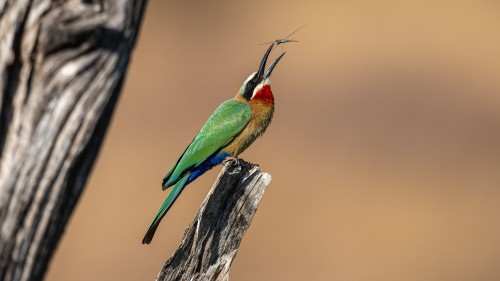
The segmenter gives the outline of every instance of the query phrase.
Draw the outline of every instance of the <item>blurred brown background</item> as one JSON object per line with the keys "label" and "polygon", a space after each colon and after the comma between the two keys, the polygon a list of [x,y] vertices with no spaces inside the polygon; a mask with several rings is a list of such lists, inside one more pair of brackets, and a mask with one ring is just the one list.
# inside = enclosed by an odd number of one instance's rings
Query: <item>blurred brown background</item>
{"label": "blurred brown background", "polygon": [[249,74],[256,69],[266,47],[257,44],[284,37],[301,25],[307,25],[294,35],[300,42],[283,46],[287,54],[274,72],[273,87],[277,105],[274,120],[266,134],[241,156],[246,160],[258,163],[274,176],[232,268],[232,280],[427,280],[500,280],[500,1],[457,1],[155,1],[150,2],[124,90],[97,165],[51,265],[47,280],[152,280],[180,242],[185,228],[191,221],[221,168],[216,168],[189,186],[162,223],[152,244],[146,247],[140,243],[149,223],[167,194],[160,189],[161,179],[214,109],[223,101],[232,97]]}

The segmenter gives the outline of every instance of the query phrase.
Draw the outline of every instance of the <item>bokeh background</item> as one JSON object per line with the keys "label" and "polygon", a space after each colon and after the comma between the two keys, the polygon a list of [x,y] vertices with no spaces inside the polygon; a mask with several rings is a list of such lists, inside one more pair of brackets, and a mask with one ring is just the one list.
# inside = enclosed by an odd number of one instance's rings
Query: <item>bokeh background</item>
{"label": "bokeh background", "polygon": [[152,280],[180,242],[185,228],[189,224],[220,170],[216,168],[189,186],[163,221],[152,244],[146,247],[140,243],[147,226],[167,194],[160,189],[161,179],[215,108],[223,101],[232,97],[249,74],[256,69],[266,47],[258,44],[286,36],[301,25],[307,25],[294,35],[300,42],[283,46],[287,54],[273,73],[273,89],[276,100],[275,118],[265,135],[241,156],[246,160],[260,164],[273,178],[232,267],[232,280],[399,280],[412,281],[455,280],[500,280],[500,3],[492,0],[448,1],[439,0],[379,1],[175,1],[151,0],[121,98],[103,148],[90,180],[51,265],[47,280]]}

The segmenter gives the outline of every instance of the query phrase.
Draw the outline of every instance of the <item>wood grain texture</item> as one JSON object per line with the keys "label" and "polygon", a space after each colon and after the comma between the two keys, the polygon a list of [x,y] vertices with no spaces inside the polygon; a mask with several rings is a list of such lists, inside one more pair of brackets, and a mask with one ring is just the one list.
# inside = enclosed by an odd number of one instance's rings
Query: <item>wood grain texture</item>
{"label": "wood grain texture", "polygon": [[70,215],[80,195],[98,153],[120,92],[147,0],[37,0],[0,0],[0,214],[0,280],[41,280]]}
{"label": "wood grain texture", "polygon": [[271,175],[261,172],[258,166],[239,159],[227,161],[217,180],[202,204],[194,220],[187,229],[180,245],[171,258],[167,260],[156,280],[229,280],[229,273],[230,267],[235,257],[242,239],[251,222],[264,193],[265,189],[271,181]]}

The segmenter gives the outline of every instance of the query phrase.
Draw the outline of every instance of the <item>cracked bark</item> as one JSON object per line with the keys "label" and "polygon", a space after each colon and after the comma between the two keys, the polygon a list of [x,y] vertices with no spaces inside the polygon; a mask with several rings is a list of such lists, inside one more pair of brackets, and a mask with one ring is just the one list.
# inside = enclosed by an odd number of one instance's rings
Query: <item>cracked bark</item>
{"label": "cracked bark", "polygon": [[84,1],[66,0],[0,0],[0,266],[0,280],[41,280],[56,246],[83,188],[98,153],[121,89],[132,49],[136,42],[138,30],[147,0],[88,0]]}
{"label": "cracked bark", "polygon": [[271,180],[271,176],[260,171],[257,165],[251,164],[240,159],[228,161],[220,173],[218,178],[200,208],[194,220],[186,230],[182,242],[172,257],[168,259],[155,280],[204,280],[229,280],[229,273],[230,267],[235,257],[242,239],[252,220],[266,188]]}

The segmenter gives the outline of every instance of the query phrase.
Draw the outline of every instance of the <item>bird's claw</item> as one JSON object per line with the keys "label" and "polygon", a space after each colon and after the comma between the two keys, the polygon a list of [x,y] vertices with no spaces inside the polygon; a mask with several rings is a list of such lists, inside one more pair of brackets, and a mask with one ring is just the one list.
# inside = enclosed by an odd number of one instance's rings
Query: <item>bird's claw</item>
{"label": "bird's claw", "polygon": [[240,159],[236,157],[229,156],[227,157],[223,160],[222,164],[225,165],[229,162],[234,161],[236,161],[236,164],[237,162],[238,164]]}

